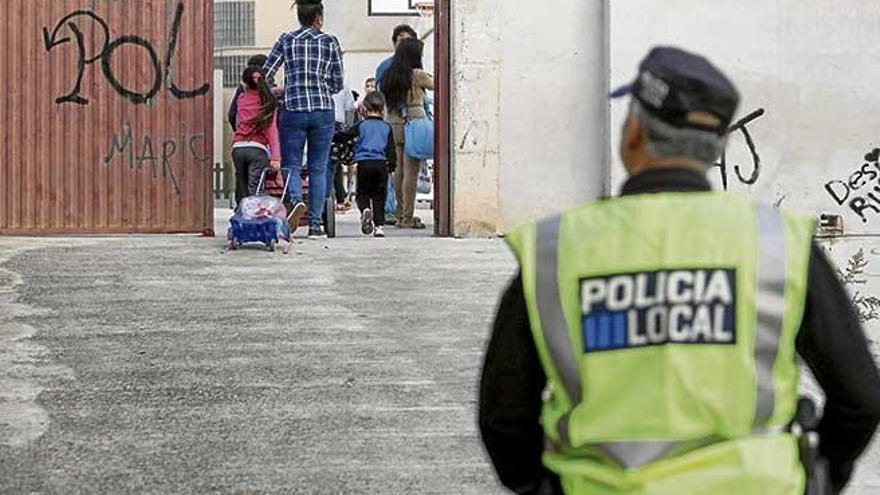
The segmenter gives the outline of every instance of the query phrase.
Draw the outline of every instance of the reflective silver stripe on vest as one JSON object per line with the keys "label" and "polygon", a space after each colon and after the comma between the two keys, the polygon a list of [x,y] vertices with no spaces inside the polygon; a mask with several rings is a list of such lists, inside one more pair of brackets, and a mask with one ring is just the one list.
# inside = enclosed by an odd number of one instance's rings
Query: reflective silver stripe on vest
{"label": "reflective silver stripe on vest", "polygon": [[[759,206],[757,211],[758,239],[758,288],[756,296],[757,318],[755,355],[757,384],[757,402],[754,434],[774,434],[778,429],[766,429],[766,423],[772,416],[775,404],[773,369],[778,355],[784,313],[785,261],[784,229],[780,212],[770,207]],[[576,357],[565,320],[559,291],[558,272],[558,257],[560,217],[539,222],[537,229],[537,254],[536,297],[544,338],[560,378],[575,407],[582,401],[581,381]],[[724,440],[715,436],[689,441],[631,441],[609,442],[584,447],[599,449],[626,469],[642,467],[668,455],[679,454]],[[562,445],[547,446],[549,450],[561,452],[571,445],[569,434],[569,414],[565,414],[556,425]]]}
{"label": "reflective silver stripe on vest", "polygon": [[[643,466],[663,457],[670,451],[679,447],[683,447],[684,443],[675,441],[624,441],[600,444],[599,448],[623,467],[627,469],[631,469]],[[698,442],[700,446],[704,446],[706,442]]]}
{"label": "reflective silver stripe on vest", "polygon": [[540,221],[537,226],[536,295],[537,307],[545,341],[558,375],[574,407],[582,401],[581,384],[577,358],[574,351],[564,314],[561,298],[559,293],[558,264],[559,239],[561,218],[557,216]]}
{"label": "reflective silver stripe on vest", "polygon": [[758,241],[758,282],[756,298],[757,320],[755,351],[757,390],[757,400],[755,418],[755,425],[759,426],[767,423],[773,415],[775,403],[774,377],[773,370],[777,359],[785,310],[784,296],[786,269],[786,261],[783,223],[781,213],[776,209],[766,206],[757,206]]}

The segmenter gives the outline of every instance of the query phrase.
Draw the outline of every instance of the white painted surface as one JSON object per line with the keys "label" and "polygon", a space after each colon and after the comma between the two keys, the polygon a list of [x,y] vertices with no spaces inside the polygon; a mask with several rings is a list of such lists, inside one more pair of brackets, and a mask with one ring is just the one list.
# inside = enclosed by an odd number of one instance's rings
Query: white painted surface
{"label": "white painted surface", "polygon": [[477,0],[453,3],[452,34],[453,68],[451,72],[451,103],[452,125],[450,140],[453,151],[451,159],[453,179],[453,218],[454,230],[457,235],[475,235],[498,232],[500,220],[499,183],[501,141],[499,128],[500,114],[502,39],[500,13],[503,3],[499,0]]}
{"label": "white painted surface", "polygon": [[360,0],[371,7],[370,13],[375,16],[390,15],[396,15],[415,14],[415,10],[411,8],[413,0]]}
{"label": "white painted surface", "polygon": [[[603,1],[557,0],[538,9],[511,8],[509,3],[498,0],[454,2],[453,29],[454,68],[453,72],[454,218],[457,234],[468,235],[497,232],[599,196],[603,189],[607,144],[607,73],[604,57],[605,38]],[[560,22],[562,12],[565,19],[578,22]]]}
{"label": "white painted surface", "polygon": [[223,86],[223,70],[213,70],[213,139],[214,144],[213,149],[213,164],[223,163],[224,159],[225,143],[224,143],[226,123],[225,123],[228,107],[225,101]]}
{"label": "white painted surface", "polygon": [[256,17],[255,22],[256,46],[267,48],[266,53],[271,48],[278,39],[281,33],[298,28],[299,24],[295,10],[290,8],[292,1],[280,0],[256,0]]}
{"label": "white painted surface", "polygon": [[[392,34],[395,27],[400,24],[410,24],[421,34],[423,26],[419,15],[385,17],[368,15],[368,0],[360,0],[327,4],[325,23],[325,30],[335,35],[339,40],[344,53],[345,75],[346,84],[361,94],[366,78],[374,75],[376,67],[387,57],[393,55]],[[434,48],[432,36],[425,40],[425,67],[432,72]],[[408,4],[409,0],[398,0],[397,2],[386,1],[384,6],[374,1],[373,7],[386,9],[399,8]]]}
{"label": "white painted surface", "polygon": [[[521,222],[554,213],[600,196],[603,188],[603,166],[606,161],[607,78],[605,67],[603,1],[557,1],[552,8],[501,8],[502,31],[500,120],[501,158],[500,191],[502,229],[510,228]],[[558,22],[561,11],[578,22]],[[552,29],[536,29],[536,26],[553,26]]]}
{"label": "white painted surface", "polygon": [[[880,97],[875,87],[880,73],[880,31],[876,27],[880,12],[880,3],[857,0],[791,2],[779,0],[706,1],[654,0],[638,2],[614,2],[611,17],[611,78],[615,85],[633,79],[639,60],[656,44],[674,44],[706,55],[731,76],[743,96],[741,116],[762,107],[767,114],[750,125],[762,163],[761,175],[752,187],[739,183],[733,170],[729,170],[731,188],[770,203],[784,198],[783,205],[816,213],[844,214],[847,234],[874,232],[880,227],[880,214],[872,213],[866,223],[848,207],[838,205],[823,187],[830,180],[846,180],[865,163],[865,154],[880,146],[880,114],[876,110]],[[730,145],[732,164],[741,164],[744,177],[752,172],[751,158],[740,133],[735,134]],[[626,105],[615,103],[612,121],[615,143]],[[623,172],[615,161],[615,183],[619,183]],[[872,186],[866,184],[859,192],[868,192]]]}

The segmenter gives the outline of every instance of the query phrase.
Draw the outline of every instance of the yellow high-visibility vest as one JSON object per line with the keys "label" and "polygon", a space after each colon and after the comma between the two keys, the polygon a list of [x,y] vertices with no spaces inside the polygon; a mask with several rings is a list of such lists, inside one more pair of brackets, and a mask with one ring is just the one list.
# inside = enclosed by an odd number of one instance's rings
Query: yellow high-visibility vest
{"label": "yellow high-visibility vest", "polygon": [[803,318],[814,218],[758,205],[744,197],[722,192],[640,194],[598,202],[515,230],[506,237],[519,259],[532,332],[548,381],[541,420],[548,441],[543,463],[559,476],[567,495],[803,495],[805,480],[795,437],[784,431],[796,414],[799,374],[794,343]]}

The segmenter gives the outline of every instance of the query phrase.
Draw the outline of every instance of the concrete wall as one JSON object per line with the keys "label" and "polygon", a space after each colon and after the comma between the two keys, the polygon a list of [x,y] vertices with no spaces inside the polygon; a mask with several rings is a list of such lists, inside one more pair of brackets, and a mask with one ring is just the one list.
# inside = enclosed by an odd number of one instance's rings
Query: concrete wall
{"label": "concrete wall", "polygon": [[[410,23],[420,33],[427,28],[418,16],[404,17],[399,16],[389,17],[368,16],[367,0],[325,0],[326,13],[324,30],[338,37],[344,53],[345,81],[350,88],[362,94],[365,79],[374,75],[376,67],[384,59],[393,54],[391,39],[392,31],[397,24]],[[254,47],[238,47],[216,50],[214,55],[250,55],[262,53],[267,54],[282,33],[298,27],[298,20],[289,0],[256,0],[255,22],[256,26],[256,42]],[[434,64],[433,37],[426,39],[425,65],[430,71]],[[229,161],[231,134],[229,127],[225,125],[222,131],[224,136],[223,155]],[[226,87],[223,91],[223,107],[227,109],[235,90]],[[278,75],[278,82],[283,81],[283,68]]]}
{"label": "concrete wall", "polygon": [[[556,0],[544,3],[541,8],[516,9],[501,0],[453,2],[453,116],[454,218],[456,234],[464,235],[500,232],[522,222],[557,211],[600,195],[604,187],[607,140],[607,76],[605,54],[604,0]],[[559,22],[560,18],[574,19],[578,22]]]}
{"label": "concrete wall", "polygon": [[[761,108],[766,113],[747,126],[761,163],[757,175],[749,146],[741,132],[734,133],[729,148],[727,175],[729,189],[765,201],[815,214],[843,215],[846,236],[821,240],[834,262],[843,269],[860,259],[861,271],[851,288],[865,310],[868,298],[880,295],[880,244],[876,235],[880,229],[880,204],[867,193],[880,197],[874,189],[878,184],[877,153],[871,152],[880,146],[880,113],[876,112],[880,97],[875,87],[880,73],[880,31],[876,28],[880,4],[861,0],[813,0],[796,2],[777,0],[705,0],[646,0],[638,2],[614,2],[611,14],[611,79],[616,85],[633,79],[638,62],[654,44],[674,44],[706,55],[731,76],[743,95],[741,117]],[[862,463],[849,495],[876,494],[880,489],[880,447],[875,447]],[[627,105],[623,102],[612,104],[612,134],[615,150]],[[869,315],[864,325],[873,341],[880,342],[880,320]],[[825,187],[833,180],[832,188],[842,199],[848,188],[857,187],[842,206]],[[615,188],[624,178],[616,152],[613,168]],[[711,175],[717,187],[722,187],[722,169],[716,168]],[[862,216],[849,206],[856,197],[856,205],[869,204]]]}
{"label": "concrete wall", "polygon": [[[325,30],[337,36],[345,53],[346,82],[352,89],[362,93],[364,81],[374,75],[376,67],[384,59],[394,54],[391,37],[394,28],[400,24],[410,24],[421,34],[426,27],[418,16],[368,16],[368,0],[329,0],[325,2],[326,8]],[[425,67],[430,71],[433,66],[433,38],[425,40]]]}
{"label": "concrete wall", "polygon": [[[880,53],[876,48],[880,35],[873,23],[880,13],[880,3],[851,0],[835,3],[815,0],[791,9],[791,2],[754,0],[731,2],[656,1],[614,3],[609,15],[611,80],[616,84],[632,79],[639,59],[655,43],[674,43],[706,53],[732,74],[744,96],[742,116],[762,108],[766,113],[748,125],[760,163],[758,171],[742,132],[732,136],[725,174],[730,188],[768,201],[820,213],[843,215],[848,235],[872,233],[880,223],[880,193],[873,191],[877,176],[872,173],[852,175],[867,164],[870,171],[878,169],[878,115],[873,105],[880,96],[873,89]],[[601,2],[554,0],[541,9],[515,9],[500,0],[453,1],[453,71],[455,218],[458,233],[494,231],[597,195],[604,177],[601,115],[603,106]],[[615,105],[610,122],[614,161],[610,171],[616,188],[623,175],[616,158],[616,139],[625,105]],[[720,179],[721,168],[712,175]],[[532,183],[540,177],[540,188]]]}
{"label": "concrete wall", "polygon": [[280,34],[293,28],[293,26],[298,26],[298,22],[295,11],[290,8],[291,1],[285,0],[256,0],[256,10],[255,14],[256,26],[256,45],[261,48],[267,53],[278,39]]}
{"label": "concrete wall", "polygon": [[[327,0],[325,4],[326,16],[324,30],[338,37],[345,53],[346,75],[346,83],[353,89],[361,91],[365,79],[374,72],[375,68],[382,59],[392,54],[393,50],[390,40],[393,28],[400,23],[409,23],[416,27],[420,24],[420,17],[368,17],[367,0]],[[256,28],[256,42],[254,47],[246,47],[222,50],[226,54],[244,54],[267,53],[277,40],[281,33],[298,27],[297,12],[290,7],[291,2],[287,0],[257,0],[255,16]],[[426,52],[426,62],[433,63],[433,45]]]}
{"label": "concrete wall", "polygon": [[[854,0],[798,2],[795,9],[790,1],[745,0],[737,2],[720,1],[655,0],[615,3],[611,18],[612,79],[616,84],[633,78],[638,60],[655,44],[670,43],[704,53],[730,74],[743,95],[742,115],[763,107],[767,113],[749,126],[762,164],[755,184],[746,185],[729,169],[730,189],[741,191],[760,199],[814,212],[844,215],[847,234],[876,232],[880,224],[880,208],[865,210],[864,218],[847,206],[838,204],[824,187],[830,181],[848,182],[852,174],[866,163],[865,155],[880,146],[880,114],[875,109],[880,100],[874,84],[880,74],[880,32],[875,28],[880,11],[880,3]],[[733,135],[730,163],[741,166],[742,175],[749,179],[754,168],[748,147],[740,133]],[[858,195],[875,204],[867,195],[876,182],[856,177],[860,190],[851,193],[849,200]],[[625,105],[615,105],[613,120],[615,130],[621,123]],[[842,197],[847,189],[840,182],[832,186]],[[876,157],[869,163],[875,171]],[[615,165],[618,180],[621,169]]]}

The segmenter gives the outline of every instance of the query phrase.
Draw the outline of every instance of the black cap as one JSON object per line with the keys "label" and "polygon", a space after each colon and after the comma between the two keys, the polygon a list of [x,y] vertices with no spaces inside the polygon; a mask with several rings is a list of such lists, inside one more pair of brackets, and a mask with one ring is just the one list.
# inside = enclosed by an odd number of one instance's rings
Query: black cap
{"label": "black cap", "polygon": [[729,79],[709,61],[703,57],[672,47],[655,47],[640,64],[639,73],[635,81],[614,91],[610,97],[616,98],[629,94],[636,98],[648,112],[677,127],[691,128],[724,134],[731,123],[739,104],[739,94]]}

